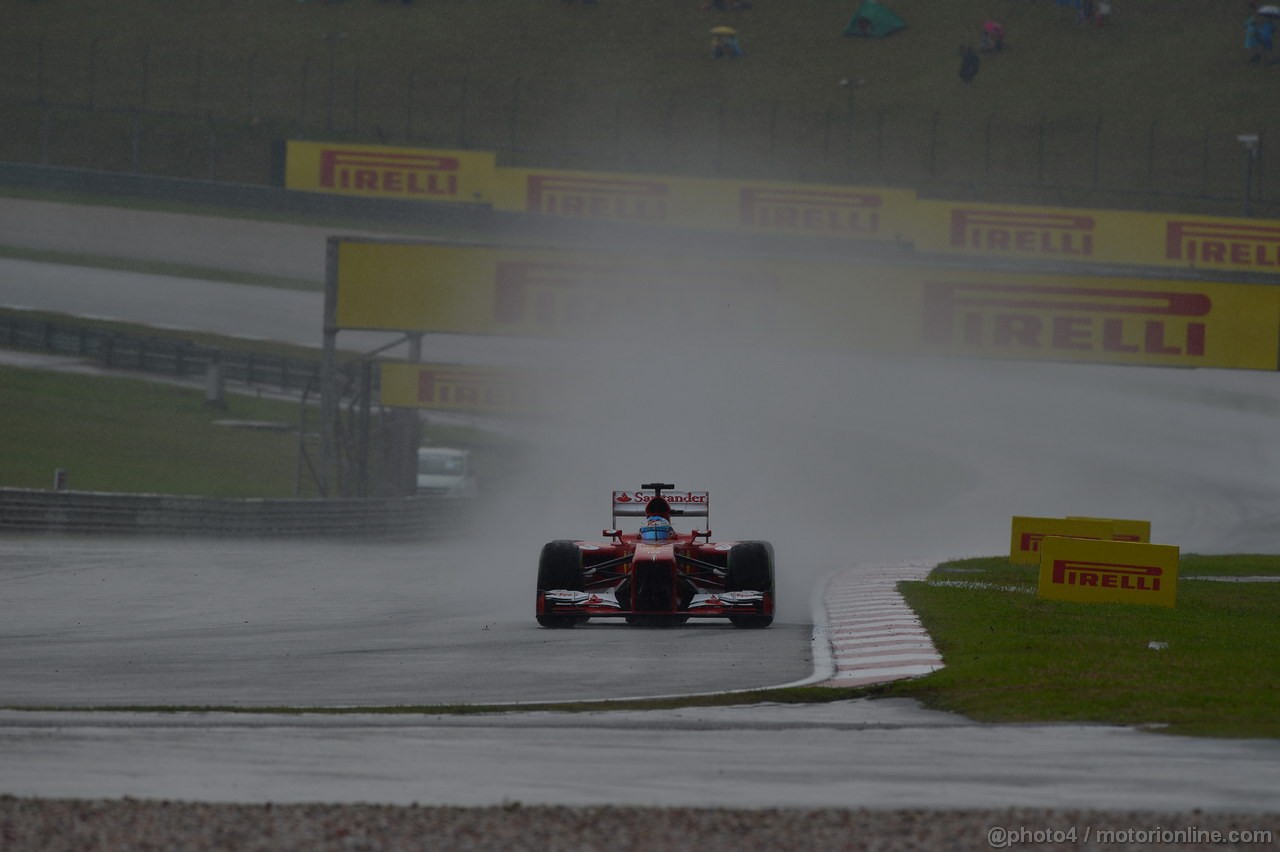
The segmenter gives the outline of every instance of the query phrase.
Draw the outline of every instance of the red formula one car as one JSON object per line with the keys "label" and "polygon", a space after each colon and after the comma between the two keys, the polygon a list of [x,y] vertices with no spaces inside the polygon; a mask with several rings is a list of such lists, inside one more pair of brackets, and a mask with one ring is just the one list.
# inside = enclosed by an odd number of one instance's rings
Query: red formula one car
{"label": "red formula one car", "polygon": [[[647,483],[638,491],[613,491],[612,527],[603,531],[604,541],[556,540],[542,547],[537,582],[536,619],[545,628],[569,628],[595,617],[621,617],[631,624],[655,626],[681,624],[692,618],[727,618],[735,627],[762,628],[773,623],[775,601],[773,546],[766,541],[710,542],[710,529],[696,529],[684,535],[672,528],[672,518],[689,517],[709,518],[708,492],[676,492],[670,483]],[[617,527],[619,518],[644,518],[637,532],[624,532]]]}

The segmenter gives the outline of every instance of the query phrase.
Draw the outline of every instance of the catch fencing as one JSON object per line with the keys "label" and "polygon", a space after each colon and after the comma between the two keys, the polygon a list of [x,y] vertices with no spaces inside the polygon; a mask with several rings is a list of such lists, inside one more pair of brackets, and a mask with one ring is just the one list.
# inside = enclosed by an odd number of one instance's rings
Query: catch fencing
{"label": "catch fencing", "polygon": [[350,499],[216,499],[203,497],[0,488],[0,533],[230,537],[312,537],[402,539],[444,538],[463,529],[471,513],[464,501],[424,497]]}
{"label": "catch fencing", "polygon": [[1114,207],[1225,215],[1280,215],[1280,179],[1266,166],[1280,151],[1280,139],[1266,127],[1249,128],[1260,136],[1255,154],[1247,151],[1232,130],[1198,124],[1189,116],[1067,119],[864,106],[854,85],[824,107],[689,90],[599,89],[586,81],[517,79],[501,83],[360,64],[335,44],[323,55],[298,58],[152,47],[122,48],[12,38],[0,44],[1,66],[9,71],[0,108],[0,160],[265,185],[279,176],[272,143],[290,138],[497,151],[506,164],[907,187],[937,197],[1074,207]]}
{"label": "catch fencing", "polygon": [[211,367],[217,365],[224,381],[294,396],[319,387],[319,359],[311,359],[224,349],[195,343],[185,339],[124,333],[90,326],[0,313],[0,346],[74,356],[90,359],[104,368],[138,371],[181,379],[197,380],[207,375]]}

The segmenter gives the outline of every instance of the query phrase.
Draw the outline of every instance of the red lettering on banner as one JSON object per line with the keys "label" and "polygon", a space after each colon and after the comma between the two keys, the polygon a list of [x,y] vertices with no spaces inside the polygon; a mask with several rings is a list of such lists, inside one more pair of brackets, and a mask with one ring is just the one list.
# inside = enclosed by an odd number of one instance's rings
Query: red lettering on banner
{"label": "red lettering on banner", "polygon": [[[499,261],[496,268],[493,320],[502,325],[531,326],[543,331],[578,328],[586,332],[592,323],[609,323],[628,313],[650,310],[654,299],[672,298],[685,316],[696,316],[699,311],[716,317],[716,322],[735,323],[745,329],[766,330],[772,327],[774,298],[780,284],[772,274],[705,269],[676,275],[665,269],[648,269],[637,265],[563,262]],[[731,303],[741,310],[732,316],[724,310]]]}
{"label": "red lettering on banner", "polygon": [[773,230],[847,236],[872,236],[879,233],[883,199],[879,194],[803,189],[775,189],[744,187],[739,194],[740,225]]}
{"label": "red lettering on banner", "polygon": [[1165,258],[1169,260],[1183,260],[1192,264],[1209,263],[1261,267],[1274,267],[1280,265],[1280,226],[1244,224],[1189,220],[1170,220],[1166,226]]}
{"label": "red lettering on banner", "polygon": [[529,212],[576,218],[646,221],[652,222],[666,221],[669,186],[663,182],[618,178],[596,178],[558,175],[535,175],[527,178],[527,208]]}
{"label": "red lettering on banner", "polygon": [[[1041,548],[1041,544],[1044,538],[1051,533],[1035,532],[1023,532],[1019,538],[1019,549],[1024,552],[1038,552]],[[1064,537],[1092,540],[1102,540],[1092,536],[1087,536],[1074,533]],[[1120,540],[1120,536],[1113,536],[1111,540]],[[1056,533],[1052,535],[1060,535]]]}
{"label": "red lettering on banner", "polygon": [[518,376],[513,373],[482,368],[422,368],[418,371],[417,392],[417,404],[422,407],[456,408],[501,411],[525,408],[532,404],[534,395],[531,382],[527,376]]}
{"label": "red lettering on banner", "polygon": [[969,347],[1018,348],[1049,353],[1095,351],[1102,353],[1202,357],[1206,354],[1206,324],[1196,320],[1207,315],[1213,304],[1206,294],[1152,291],[930,282],[924,288],[922,341],[943,346],[960,342]]}
{"label": "red lettering on banner", "polygon": [[1122,319],[1110,318],[1103,321],[1103,351],[1119,353],[1136,353],[1142,351],[1137,343],[1126,343],[1124,338],[1125,328]]}
{"label": "red lettering on banner", "polygon": [[372,149],[325,149],[320,152],[319,187],[400,195],[417,195],[443,197],[454,197],[458,196],[460,163],[457,158],[430,154],[393,153]]}
{"label": "red lettering on banner", "polygon": [[1052,347],[1057,349],[1086,351],[1091,348],[1091,338],[1092,330],[1089,319],[1085,317],[1059,316],[1053,318],[1053,330]]}
{"label": "red lettering on banner", "polygon": [[1111,563],[1100,563],[1071,560],[1053,560],[1050,582],[1059,585],[1117,589],[1135,591],[1158,592],[1164,572],[1161,567]]}
{"label": "red lettering on banner", "polygon": [[1095,217],[1085,215],[962,208],[956,208],[951,211],[950,244],[951,248],[1044,255],[1067,255],[1092,256]]}

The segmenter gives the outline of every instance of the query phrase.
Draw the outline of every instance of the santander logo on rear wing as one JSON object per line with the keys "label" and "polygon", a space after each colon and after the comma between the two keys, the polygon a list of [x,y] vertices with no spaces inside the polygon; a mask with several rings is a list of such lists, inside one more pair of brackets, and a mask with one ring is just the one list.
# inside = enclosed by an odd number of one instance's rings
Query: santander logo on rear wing
{"label": "santander logo on rear wing", "polygon": [[[670,504],[672,516],[709,517],[709,493],[705,491],[673,491],[661,490],[660,496]],[[658,495],[653,491],[614,491],[612,499],[612,513],[614,517],[644,517],[648,501]]]}

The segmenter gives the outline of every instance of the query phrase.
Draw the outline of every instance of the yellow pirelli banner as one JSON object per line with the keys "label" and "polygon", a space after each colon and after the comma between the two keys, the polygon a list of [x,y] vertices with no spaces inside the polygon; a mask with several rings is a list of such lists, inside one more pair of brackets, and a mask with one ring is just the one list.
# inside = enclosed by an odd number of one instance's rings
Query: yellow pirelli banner
{"label": "yellow pirelli banner", "polygon": [[398,200],[445,202],[490,203],[492,199],[496,156],[491,152],[436,150],[383,146],[312,142],[289,140],[286,144],[285,186],[289,189]]}
{"label": "yellow pirelli banner", "polygon": [[1086,540],[1070,538],[1048,537],[1041,542],[1038,594],[1041,598],[1079,602],[1129,603],[1174,607],[1176,603],[1179,547],[1146,543]]}
{"label": "yellow pirelli banner", "polygon": [[1041,549],[1044,541],[1051,536],[1063,536],[1086,539],[1112,540],[1115,530],[1113,524],[1109,520],[1052,518],[1048,517],[1014,516],[1011,523],[1010,560],[1013,564],[1038,565],[1041,560]]}
{"label": "yellow pirelli banner", "polygon": [[917,205],[913,241],[918,251],[990,258],[1164,267],[1280,274],[1280,221],[1178,215],[1174,214],[966,203],[946,201],[919,201]]}
{"label": "yellow pirelli banner", "polygon": [[442,364],[388,363],[380,365],[380,404],[385,406],[490,413],[507,413],[530,409],[537,398],[545,377],[511,369]]}
{"label": "yellow pirelli banner", "polygon": [[345,328],[573,338],[652,333],[656,321],[668,332],[681,328],[708,340],[720,336],[732,342],[813,349],[1145,365],[1276,370],[1280,338],[1280,291],[1274,288],[1185,281],[1034,275],[1016,273],[756,259],[638,255],[547,249],[501,249],[336,239],[336,326]]}
{"label": "yellow pirelli banner", "polygon": [[499,168],[494,206],[498,209],[576,219],[664,225],[689,229],[829,237],[859,240],[908,240],[916,194],[909,190],[730,179],[705,179],[637,174],[539,169]]}
{"label": "yellow pirelli banner", "polygon": [[1146,520],[1126,519],[1115,519],[1075,516],[1068,516],[1068,520],[1099,520],[1106,521],[1112,524],[1113,528],[1112,540],[1119,541],[1128,541],[1142,543],[1150,543],[1151,529],[1151,522]]}

